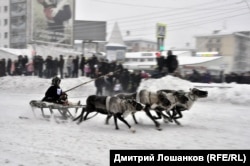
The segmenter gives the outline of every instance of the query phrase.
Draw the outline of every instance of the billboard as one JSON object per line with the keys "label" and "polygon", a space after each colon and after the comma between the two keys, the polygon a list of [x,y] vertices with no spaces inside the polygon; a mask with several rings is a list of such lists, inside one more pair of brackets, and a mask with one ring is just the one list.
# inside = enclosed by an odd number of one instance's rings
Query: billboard
{"label": "billboard", "polygon": [[76,20],[74,23],[74,39],[77,40],[89,40],[94,41],[92,40],[102,41],[106,41],[106,22],[104,21],[84,21]]}
{"label": "billboard", "polygon": [[163,23],[157,23],[156,26],[156,34],[157,38],[165,38],[167,31],[167,25]]}
{"label": "billboard", "polygon": [[25,48],[26,46],[27,35],[26,34],[27,20],[26,22],[27,8],[27,4],[26,0],[11,0],[10,3],[10,47],[13,48]]}
{"label": "billboard", "polygon": [[74,0],[32,0],[32,40],[37,43],[41,42],[42,43],[49,43],[63,45],[73,45],[73,31],[74,9]]}

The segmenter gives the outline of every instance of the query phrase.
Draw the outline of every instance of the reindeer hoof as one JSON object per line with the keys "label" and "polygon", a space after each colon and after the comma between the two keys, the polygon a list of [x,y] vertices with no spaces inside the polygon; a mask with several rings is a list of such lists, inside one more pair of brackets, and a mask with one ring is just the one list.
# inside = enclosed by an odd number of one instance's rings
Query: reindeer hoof
{"label": "reindeer hoof", "polygon": [[175,120],[175,122],[177,125],[181,125],[181,123],[179,121]]}
{"label": "reindeer hoof", "polygon": [[160,131],[163,129],[159,126],[157,126],[156,129]]}
{"label": "reindeer hoof", "polygon": [[131,127],[130,130],[133,134],[134,133],[137,131],[135,129]]}
{"label": "reindeer hoof", "polygon": [[170,121],[168,119],[164,119],[164,123],[168,123]]}

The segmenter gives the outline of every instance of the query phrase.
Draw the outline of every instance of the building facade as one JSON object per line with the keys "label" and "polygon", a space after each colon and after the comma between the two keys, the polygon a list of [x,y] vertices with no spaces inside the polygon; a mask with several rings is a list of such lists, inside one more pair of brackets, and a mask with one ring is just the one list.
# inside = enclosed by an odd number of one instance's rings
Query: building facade
{"label": "building facade", "polygon": [[8,48],[9,46],[9,38],[10,40],[9,33],[9,20],[10,14],[9,9],[10,11],[9,5],[9,1],[1,1],[0,6],[0,47],[3,47]]}
{"label": "building facade", "polygon": [[[3,0],[0,4],[0,47],[9,48],[20,48],[18,49],[27,48],[28,44],[38,43],[39,44],[57,44],[64,45],[68,46],[73,44],[73,33],[74,9],[74,0],[58,0],[48,1],[26,0]],[[52,9],[56,9],[56,12],[52,14]]]}
{"label": "building facade", "polygon": [[153,41],[142,39],[125,39],[124,42],[127,47],[127,52],[146,52],[157,51],[157,43]]}
{"label": "building facade", "polygon": [[31,5],[31,0],[9,0],[5,1],[1,1],[0,8],[0,47],[7,48],[26,48],[27,44],[30,39],[30,35],[31,25],[30,23],[31,19],[31,13],[30,9]]}
{"label": "building facade", "polygon": [[219,53],[223,58],[224,63],[221,67],[226,73],[233,72],[238,72],[238,73],[250,71],[250,31],[239,32],[229,33],[224,33],[219,31],[215,31],[213,34],[196,36],[196,46],[197,52],[212,52],[214,51]]}

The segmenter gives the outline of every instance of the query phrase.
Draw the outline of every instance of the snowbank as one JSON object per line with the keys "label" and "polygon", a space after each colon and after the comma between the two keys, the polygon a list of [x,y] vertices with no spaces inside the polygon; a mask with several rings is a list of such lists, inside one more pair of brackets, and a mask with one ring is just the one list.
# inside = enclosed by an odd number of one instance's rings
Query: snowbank
{"label": "snowbank", "polygon": [[[207,101],[229,103],[245,105],[250,105],[250,85],[232,83],[228,84],[195,84],[185,80],[175,77],[171,76],[167,76],[159,79],[153,79],[143,80],[140,85],[139,90],[144,89],[155,91],[161,89],[166,89],[181,90],[188,91],[189,89],[199,85],[200,90],[201,88],[208,91],[208,97],[200,100],[203,101]],[[51,83],[50,79],[39,78],[35,76],[9,76],[5,77],[0,77],[0,91],[4,92],[8,90],[8,93],[12,92],[24,94],[41,94],[41,98]],[[96,90],[93,81],[89,82],[90,80],[92,79],[85,77],[81,77],[77,78],[67,78],[62,80],[61,85],[64,91],[72,88],[83,83],[88,82],[88,83],[81,86],[73,90],[68,92],[69,98],[84,98],[90,95],[95,94]],[[225,86],[227,88],[221,88]]]}

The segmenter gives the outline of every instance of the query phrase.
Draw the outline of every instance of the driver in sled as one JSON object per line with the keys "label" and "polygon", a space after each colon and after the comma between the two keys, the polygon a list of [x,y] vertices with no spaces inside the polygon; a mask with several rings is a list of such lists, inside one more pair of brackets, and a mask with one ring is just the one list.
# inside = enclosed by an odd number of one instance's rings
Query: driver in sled
{"label": "driver in sled", "polygon": [[60,87],[61,79],[58,77],[54,77],[52,80],[52,84],[48,89],[45,94],[45,97],[41,100],[44,101],[49,102],[57,104],[61,104],[67,106],[80,105],[80,101],[77,103],[73,103],[68,101],[68,98],[66,93],[62,91],[62,89]]}

